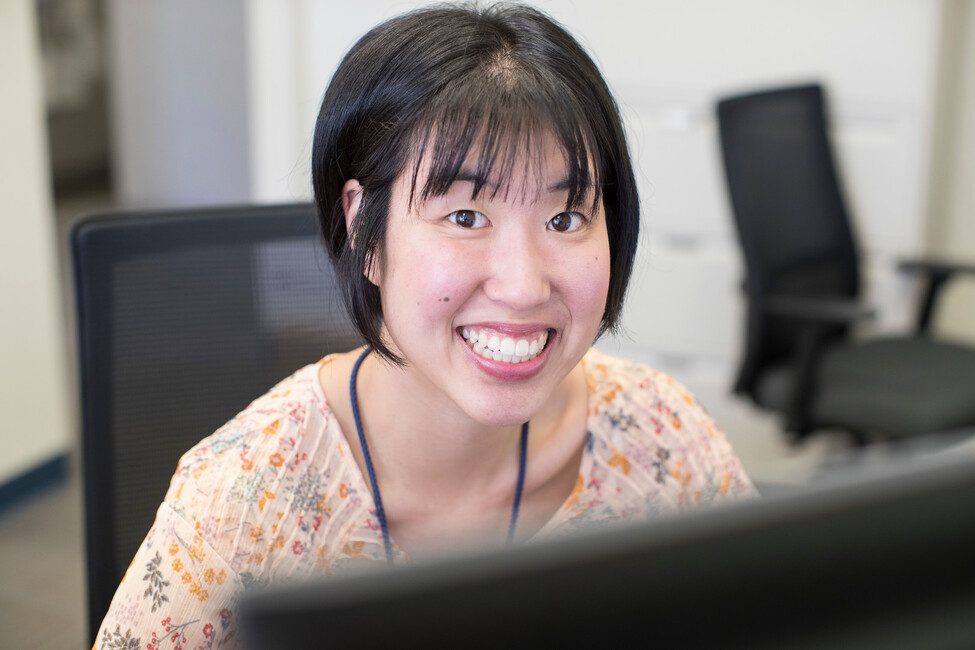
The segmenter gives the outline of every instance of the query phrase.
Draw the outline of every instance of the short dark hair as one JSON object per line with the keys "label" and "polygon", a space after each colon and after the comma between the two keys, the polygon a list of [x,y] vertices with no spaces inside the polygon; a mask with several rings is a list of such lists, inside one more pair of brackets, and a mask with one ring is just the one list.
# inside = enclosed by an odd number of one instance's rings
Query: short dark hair
{"label": "short dark hair", "polygon": [[[497,178],[497,188],[509,181],[519,155],[541,156],[541,148],[532,144],[542,132],[552,132],[568,164],[569,206],[577,206],[588,197],[603,202],[607,220],[611,271],[608,295],[599,333],[617,329],[637,246],[640,216],[638,194],[618,107],[595,63],[567,31],[552,18],[529,6],[499,3],[483,9],[473,5],[432,6],[405,14],[374,27],[351,48],[337,69],[325,93],[315,129],[311,168],[316,206],[327,249],[343,289],[350,316],[365,340],[384,358],[400,362],[381,340],[383,317],[379,290],[363,274],[370,264],[383,261],[385,235],[394,181],[414,163],[412,196],[426,198],[445,193],[457,177],[472,148],[477,147],[475,176],[480,179]],[[348,179],[357,179],[364,189],[353,226],[355,247],[351,246],[342,205],[341,189]],[[420,161],[427,156],[432,168],[422,188],[416,186]],[[475,183],[475,196],[484,185]]]}

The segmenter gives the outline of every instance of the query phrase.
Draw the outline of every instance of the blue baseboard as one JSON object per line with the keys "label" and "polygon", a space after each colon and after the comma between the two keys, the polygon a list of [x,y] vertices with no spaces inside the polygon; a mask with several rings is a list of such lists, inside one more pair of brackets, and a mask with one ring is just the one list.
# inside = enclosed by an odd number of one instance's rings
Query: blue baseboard
{"label": "blue baseboard", "polygon": [[0,485],[0,517],[12,510],[35,495],[61,483],[67,478],[68,454],[60,454],[38,465],[15,478]]}

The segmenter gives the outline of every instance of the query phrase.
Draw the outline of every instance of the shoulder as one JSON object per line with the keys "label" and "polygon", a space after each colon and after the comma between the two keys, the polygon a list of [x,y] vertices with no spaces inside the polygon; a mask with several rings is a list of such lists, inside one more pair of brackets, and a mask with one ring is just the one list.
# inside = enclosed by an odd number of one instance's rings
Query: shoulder
{"label": "shoulder", "polygon": [[317,363],[300,369],[254,401],[210,436],[202,440],[184,454],[179,463],[167,499],[180,498],[179,489],[185,479],[194,478],[200,483],[206,483],[223,474],[236,475],[232,468],[238,467],[241,472],[250,472],[255,466],[256,455],[276,451],[283,435],[296,442],[308,432],[309,425],[329,416],[329,406],[315,383]]}
{"label": "shoulder", "polygon": [[314,498],[318,485],[308,486],[309,481],[325,480],[321,469],[339,455],[331,453],[340,444],[330,424],[333,415],[317,381],[319,363],[302,368],[253,402],[214,433],[183,454],[164,502],[202,536],[205,541],[242,572],[258,557],[263,561],[275,539],[283,514],[298,507],[314,509],[314,504],[296,502]]}
{"label": "shoulder", "polygon": [[671,422],[678,431],[681,427],[681,414],[702,411],[690,391],[671,377],[644,364],[606,354],[593,348],[585,357],[586,376],[589,390],[590,413],[625,412],[646,422],[663,424],[662,418],[670,417]]}
{"label": "shoulder", "polygon": [[589,383],[589,428],[593,446],[602,446],[609,459],[608,464],[621,473],[641,477],[650,492],[678,493],[680,503],[709,502],[718,497],[743,495],[752,491],[751,484],[724,433],[686,387],[667,374],[640,363],[592,350],[585,357],[587,379]]}
{"label": "shoulder", "polygon": [[110,648],[155,647],[168,638],[176,647],[229,647],[237,632],[233,604],[235,594],[241,587],[239,577],[227,563],[207,545],[200,535],[164,503],[159,509],[155,522],[137,552],[123,578],[101,625],[96,644]]}
{"label": "shoulder", "polygon": [[594,349],[587,354],[585,359],[589,396],[589,425],[591,435],[616,449],[636,451],[641,448],[652,448],[655,454],[669,453],[704,443],[719,434],[717,427],[687,389],[669,376],[644,364],[611,356]]}

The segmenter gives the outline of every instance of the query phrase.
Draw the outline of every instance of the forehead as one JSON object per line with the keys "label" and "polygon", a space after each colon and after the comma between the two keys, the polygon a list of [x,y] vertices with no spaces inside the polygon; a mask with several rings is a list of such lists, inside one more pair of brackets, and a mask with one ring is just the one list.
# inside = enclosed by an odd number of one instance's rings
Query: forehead
{"label": "forehead", "polygon": [[471,193],[472,198],[508,199],[517,198],[529,202],[546,194],[560,193],[567,196],[567,205],[579,204],[588,198],[596,199],[592,192],[599,187],[594,176],[595,165],[588,152],[573,159],[550,128],[527,132],[518,130],[489,137],[483,135],[466,147],[461,143],[446,142],[435,134],[427,136],[422,145],[414,147],[412,155],[400,177],[409,189],[409,203],[413,205],[458,189],[458,184]]}

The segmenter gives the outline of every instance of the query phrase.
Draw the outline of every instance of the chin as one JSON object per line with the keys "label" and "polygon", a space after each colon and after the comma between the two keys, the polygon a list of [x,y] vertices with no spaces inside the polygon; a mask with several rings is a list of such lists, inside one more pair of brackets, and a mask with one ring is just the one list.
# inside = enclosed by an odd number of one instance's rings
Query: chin
{"label": "chin", "polygon": [[519,426],[533,417],[540,409],[542,405],[530,405],[523,402],[516,404],[509,404],[504,408],[490,407],[486,405],[480,409],[476,409],[468,413],[474,420],[486,426],[493,427],[502,427]]}

